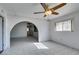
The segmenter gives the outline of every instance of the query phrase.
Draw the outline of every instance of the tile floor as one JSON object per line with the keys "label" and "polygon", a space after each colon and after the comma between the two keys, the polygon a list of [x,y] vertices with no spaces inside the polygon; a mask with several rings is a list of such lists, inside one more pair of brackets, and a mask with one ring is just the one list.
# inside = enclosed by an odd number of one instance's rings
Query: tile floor
{"label": "tile floor", "polygon": [[[79,55],[79,51],[74,50],[76,49],[69,48],[65,46],[61,45],[51,41],[43,42],[41,42],[41,47],[44,46],[45,46],[49,49],[42,48],[44,49],[39,48],[41,49],[37,48],[37,46],[33,43],[38,43],[35,38],[31,37],[27,37],[29,38],[22,38],[18,39],[20,38],[15,39],[11,39],[11,48],[3,52],[1,55]],[[39,45],[40,47],[40,44]]]}

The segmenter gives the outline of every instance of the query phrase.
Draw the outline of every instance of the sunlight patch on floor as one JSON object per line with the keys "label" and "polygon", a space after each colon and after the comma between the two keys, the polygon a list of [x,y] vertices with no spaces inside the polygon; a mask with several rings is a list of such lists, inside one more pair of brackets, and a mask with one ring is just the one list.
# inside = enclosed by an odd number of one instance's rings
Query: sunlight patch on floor
{"label": "sunlight patch on floor", "polygon": [[47,47],[42,43],[32,43],[39,49],[48,49],[48,47]]}

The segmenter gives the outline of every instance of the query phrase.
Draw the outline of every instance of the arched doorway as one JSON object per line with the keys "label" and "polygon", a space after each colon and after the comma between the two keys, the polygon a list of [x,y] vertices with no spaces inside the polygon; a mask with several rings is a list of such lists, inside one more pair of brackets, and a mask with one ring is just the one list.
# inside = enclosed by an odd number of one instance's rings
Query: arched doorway
{"label": "arched doorway", "polygon": [[25,22],[21,22],[15,25],[12,29],[10,33],[10,45],[12,46],[16,44],[17,42],[20,43],[24,41],[25,42],[26,40],[26,44],[28,42],[38,42],[39,41],[38,38],[38,29],[37,28],[33,23],[24,21]]}
{"label": "arched doorway", "polygon": [[[38,31],[38,41],[41,42],[49,40],[48,33],[49,32],[48,29],[48,22],[42,19],[40,22],[40,19],[31,18],[23,17],[25,18],[14,19],[16,18],[11,18],[12,20],[9,19],[9,23],[8,21],[7,25],[5,24],[6,27],[4,28],[6,28],[5,31],[6,34],[3,36],[5,36],[4,40],[5,38],[4,42],[5,40],[4,44],[5,42],[4,47],[5,50],[11,47],[10,44],[10,39],[11,35],[10,35],[13,28],[14,27],[19,23],[24,22],[28,22],[32,23],[37,27]],[[34,19],[34,20],[33,21],[33,19]]]}

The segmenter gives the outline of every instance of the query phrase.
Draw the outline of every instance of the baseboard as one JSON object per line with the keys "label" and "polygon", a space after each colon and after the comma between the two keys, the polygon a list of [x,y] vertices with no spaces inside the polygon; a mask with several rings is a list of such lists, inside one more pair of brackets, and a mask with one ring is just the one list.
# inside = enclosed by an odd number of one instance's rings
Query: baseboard
{"label": "baseboard", "polygon": [[49,40],[57,44],[59,44],[66,47],[79,51],[79,49],[72,47],[63,43],[58,42],[54,40]]}
{"label": "baseboard", "polygon": [[11,39],[16,39],[23,38],[21,39],[26,38],[28,37],[11,37]]}

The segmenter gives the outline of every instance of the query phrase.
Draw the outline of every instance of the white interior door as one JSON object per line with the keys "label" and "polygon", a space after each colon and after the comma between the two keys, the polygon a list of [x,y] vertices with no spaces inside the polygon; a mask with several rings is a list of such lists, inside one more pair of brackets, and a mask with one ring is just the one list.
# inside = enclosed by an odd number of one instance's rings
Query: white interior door
{"label": "white interior door", "polygon": [[2,17],[0,17],[0,51],[2,51]]}

